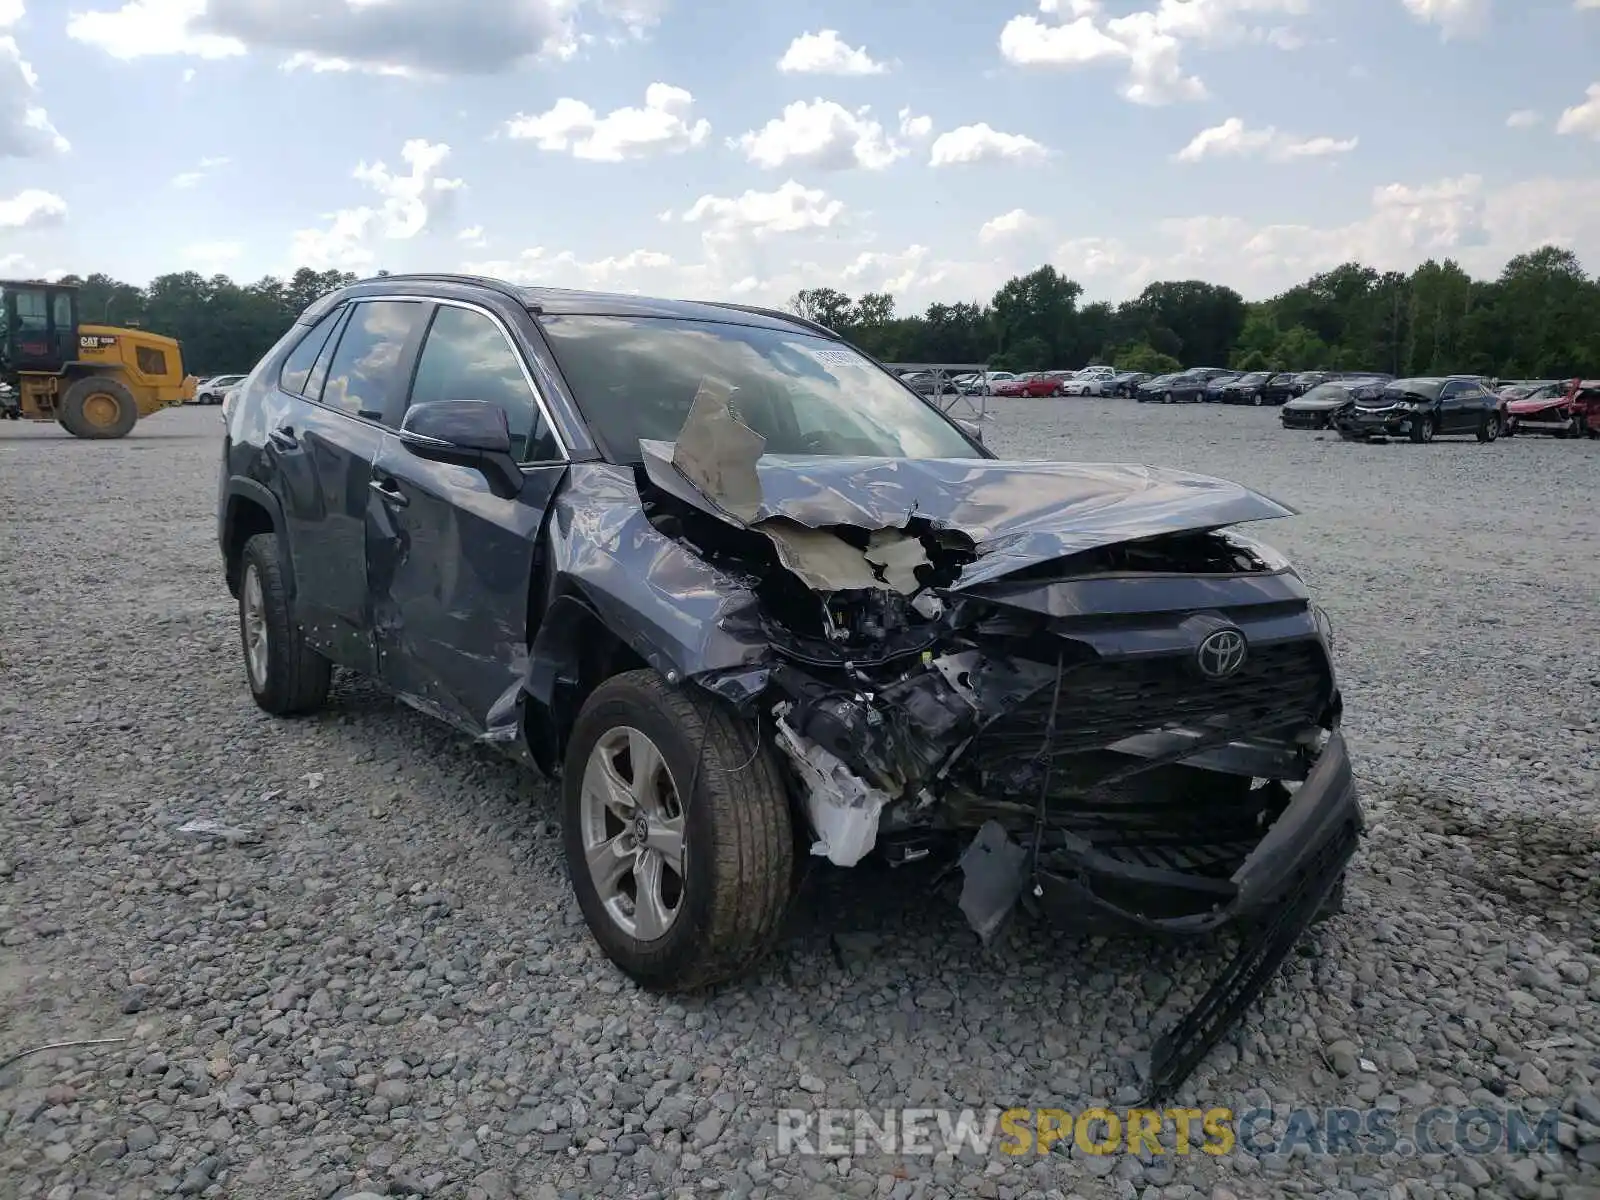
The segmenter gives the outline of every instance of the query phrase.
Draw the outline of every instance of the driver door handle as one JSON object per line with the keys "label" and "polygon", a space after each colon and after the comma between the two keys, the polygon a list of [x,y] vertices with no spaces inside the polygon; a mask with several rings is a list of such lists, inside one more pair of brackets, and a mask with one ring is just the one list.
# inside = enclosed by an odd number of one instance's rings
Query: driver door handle
{"label": "driver door handle", "polygon": [[403,507],[409,504],[408,498],[401,492],[393,479],[373,479],[369,484],[369,488],[389,504],[396,507]]}

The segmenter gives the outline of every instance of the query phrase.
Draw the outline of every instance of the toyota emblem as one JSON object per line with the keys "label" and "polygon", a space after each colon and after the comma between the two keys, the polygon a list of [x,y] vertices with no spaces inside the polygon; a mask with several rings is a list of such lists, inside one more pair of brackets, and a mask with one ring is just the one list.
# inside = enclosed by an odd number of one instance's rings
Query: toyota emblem
{"label": "toyota emblem", "polygon": [[1202,641],[1196,652],[1197,665],[1201,673],[1209,679],[1218,680],[1230,677],[1238,672],[1245,662],[1248,651],[1246,641],[1242,633],[1234,629],[1222,629],[1211,634]]}

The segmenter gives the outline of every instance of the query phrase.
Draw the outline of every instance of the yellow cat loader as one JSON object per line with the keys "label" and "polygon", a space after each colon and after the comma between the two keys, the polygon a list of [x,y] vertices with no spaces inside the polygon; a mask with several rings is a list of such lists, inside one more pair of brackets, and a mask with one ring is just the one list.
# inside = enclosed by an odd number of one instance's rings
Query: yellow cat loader
{"label": "yellow cat loader", "polygon": [[140,330],[79,323],[79,295],[77,286],[26,281],[0,281],[0,314],[5,336],[0,341],[0,377],[12,390],[0,396],[0,413],[12,419],[53,420],[79,438],[106,439],[125,437],[138,419],[194,398],[195,380],[185,375],[178,341]]}

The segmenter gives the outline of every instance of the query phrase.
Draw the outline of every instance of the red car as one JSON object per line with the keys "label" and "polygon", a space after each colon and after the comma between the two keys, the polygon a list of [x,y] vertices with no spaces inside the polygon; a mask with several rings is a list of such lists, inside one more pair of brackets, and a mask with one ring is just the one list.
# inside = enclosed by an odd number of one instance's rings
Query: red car
{"label": "red car", "polygon": [[1069,372],[1061,371],[1028,373],[1006,383],[995,385],[993,394],[1003,396],[1023,396],[1037,398],[1058,396],[1062,395],[1062,385]]}
{"label": "red car", "polygon": [[1549,433],[1561,438],[1587,436],[1600,438],[1600,379],[1574,379],[1569,384],[1542,388],[1529,396],[1506,403],[1505,436],[1522,433]]}

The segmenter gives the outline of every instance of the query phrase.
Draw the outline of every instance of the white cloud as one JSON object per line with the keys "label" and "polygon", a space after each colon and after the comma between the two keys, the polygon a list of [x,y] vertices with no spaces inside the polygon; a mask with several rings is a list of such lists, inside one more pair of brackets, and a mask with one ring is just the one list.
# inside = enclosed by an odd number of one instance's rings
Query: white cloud
{"label": "white cloud", "polygon": [[1283,132],[1272,126],[1251,130],[1238,118],[1229,118],[1221,124],[1201,131],[1174,157],[1181,162],[1198,162],[1208,157],[1264,157],[1273,162],[1288,162],[1347,154],[1358,146],[1359,138],[1338,139],[1326,136],[1305,138]]}
{"label": "white cloud", "polygon": [[932,132],[933,124],[932,117],[915,114],[908,105],[897,112],[900,133],[904,137],[915,140],[927,137]]}
{"label": "white cloud", "polygon": [[243,244],[236,241],[212,241],[189,244],[180,251],[179,259],[181,266],[209,275],[224,273],[241,258],[244,252]]}
{"label": "white cloud", "polygon": [[197,24],[207,13],[207,0],[131,0],[119,8],[70,13],[66,28],[70,38],[95,46],[115,58],[125,61],[148,56],[177,55],[214,60],[246,54],[246,44],[236,37],[204,32]]}
{"label": "white cloud", "polygon": [[426,0],[165,0],[86,0],[108,6],[70,14],[66,30],[71,37],[123,59],[170,55],[218,59],[255,51],[282,54],[285,64],[319,70],[357,70],[376,73],[433,76],[499,74],[530,60],[571,58],[596,29],[616,28],[636,37],[659,20],[661,0],[504,0],[450,4]]}
{"label": "white cloud", "polygon": [[0,28],[8,27],[21,21],[25,13],[25,7],[24,0],[0,0]]}
{"label": "white cloud", "polygon": [[541,150],[570,152],[575,158],[614,163],[658,153],[677,153],[701,146],[708,140],[711,126],[704,118],[690,122],[693,97],[687,90],[658,82],[647,86],[644,108],[623,107],[601,117],[587,104],[571,98],[560,98],[547,112],[531,116],[518,113],[505,127],[510,138],[534,140]]}
{"label": "white cloud", "polygon": [[1600,141],[1600,81],[1588,86],[1585,101],[1565,110],[1557,122],[1556,131],[1561,134],[1588,135]]}
{"label": "white cloud", "polygon": [[1035,233],[1043,229],[1044,223],[1038,218],[1028,213],[1023,208],[1016,208],[984,223],[980,229],[978,236],[981,243],[987,244],[1020,235]]}
{"label": "white cloud", "polygon": [[177,174],[170,182],[174,188],[187,190],[195,187],[217,169],[230,163],[231,159],[227,155],[202,158],[195,168]]}
{"label": "white cloud", "polygon": [[1042,144],[1027,136],[996,131],[984,122],[957,128],[940,135],[932,144],[929,165],[934,167],[999,162],[1038,162],[1049,154]]}
{"label": "white cloud", "polygon": [[1418,20],[1439,26],[1445,39],[1479,34],[1486,28],[1492,0],[1402,0],[1406,8]]}
{"label": "white cloud", "polygon": [[1161,222],[1158,237],[1141,243],[1139,255],[1118,241],[1096,248],[1114,259],[1125,278],[1202,278],[1236,287],[1248,297],[1264,297],[1346,261],[1358,261],[1381,270],[1410,271],[1427,258],[1451,257],[1480,278],[1496,275],[1509,257],[1551,242],[1569,247],[1587,261],[1600,260],[1600,179],[1532,179],[1491,190],[1480,176],[1470,174],[1418,184],[1393,183],[1373,189],[1368,214],[1342,225],[1256,224],[1235,217],[1202,215]]}
{"label": "white cloud", "polygon": [[1519,109],[1509,114],[1506,120],[1506,127],[1516,129],[1532,128],[1540,124],[1543,116],[1537,111],[1529,109]]}
{"label": "white cloud", "polygon": [[545,284],[557,286],[637,292],[643,290],[652,276],[662,282],[676,265],[669,255],[656,251],[640,250],[596,260],[583,260],[571,251],[552,253],[542,247],[534,247],[511,259],[475,261],[462,264],[465,272],[527,285]]}
{"label": "white cloud", "polygon": [[800,166],[824,170],[836,170],[854,167],[881,171],[909,152],[886,135],[882,125],[870,118],[870,109],[864,107],[852,112],[837,103],[819,98],[811,102],[799,101],[787,105],[780,116],[769,121],[761,130],[748,132],[728,143],[743,152],[748,160],[765,169]]}
{"label": "white cloud", "polygon": [[843,215],[844,205],[820,189],[806,188],[792,179],[770,192],[747,190],[737,197],[703,195],[680,217],[686,223],[704,223],[711,232],[727,235],[751,234],[756,236],[787,233],[830,227]]}
{"label": "white cloud", "polygon": [[403,145],[400,157],[410,170],[398,175],[383,162],[357,164],[351,176],[380,194],[381,203],[336,211],[325,228],[295,231],[292,238],[293,264],[322,269],[361,270],[376,261],[369,242],[375,237],[391,240],[411,240],[428,230],[447,207],[452,197],[466,186],[463,180],[441,176],[438,172],[450,153],[450,146],[413,138]]}
{"label": "white cloud", "polygon": [[1202,80],[1185,72],[1181,59],[1182,44],[1219,45],[1242,41],[1262,42],[1290,50],[1305,43],[1299,32],[1283,26],[1265,28],[1251,23],[1250,17],[1269,14],[1300,16],[1309,11],[1309,0],[1157,0],[1156,7],[1106,18],[1097,0],[1072,0],[1063,7],[1061,0],[1041,0],[1040,11],[1073,18],[1063,23],[1048,24],[1030,13],[1014,17],[1002,28],[999,43],[1003,58],[1016,65],[1076,68],[1098,63],[1122,64],[1128,71],[1120,93],[1132,102],[1153,106],[1203,99],[1208,92]]}
{"label": "white cloud", "polygon": [[[68,141],[55,129],[46,111],[38,102],[38,77],[32,67],[23,57],[15,38],[0,36],[0,157],[31,158],[63,153],[71,149]],[[22,16],[19,4],[12,19]]]}
{"label": "white cloud", "polygon": [[460,231],[457,236],[459,241],[472,248],[479,249],[486,247],[488,243],[483,226],[473,226]]}
{"label": "white cloud", "polygon": [[778,62],[778,69],[783,72],[855,76],[881,74],[887,69],[884,64],[873,60],[864,47],[854,48],[845,43],[835,29],[824,29],[816,33],[805,33],[795,38]]}
{"label": "white cloud", "polygon": [[59,195],[39,189],[27,189],[14,196],[0,200],[0,229],[20,230],[55,224],[65,219],[69,210],[66,203]]}

